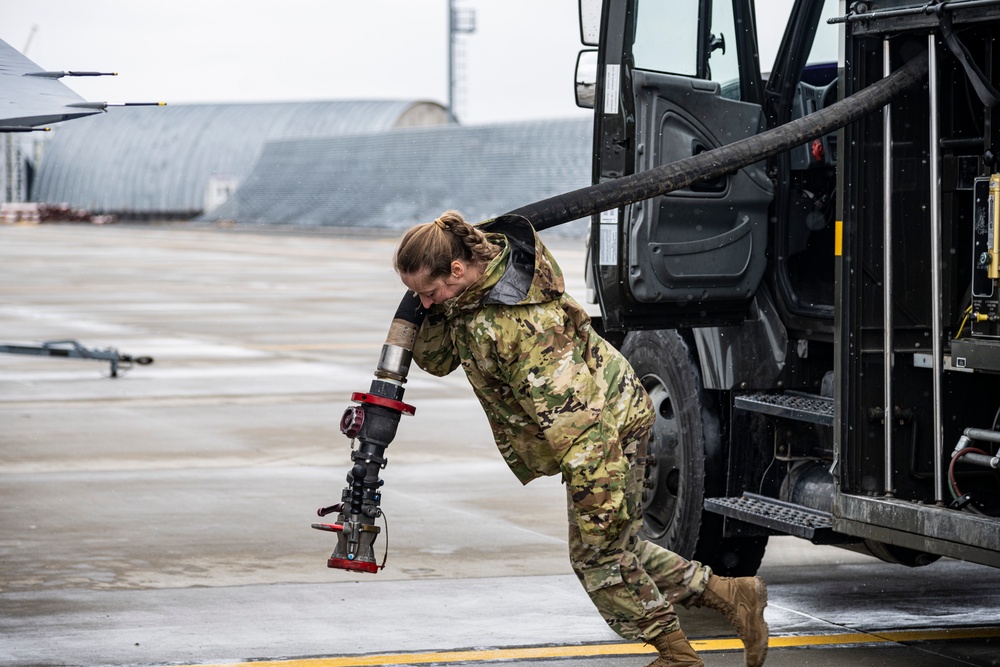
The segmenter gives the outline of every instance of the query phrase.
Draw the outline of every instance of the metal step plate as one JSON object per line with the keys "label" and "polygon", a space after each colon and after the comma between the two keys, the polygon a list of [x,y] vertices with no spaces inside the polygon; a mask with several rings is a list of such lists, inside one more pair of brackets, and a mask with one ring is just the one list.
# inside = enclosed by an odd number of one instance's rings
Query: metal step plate
{"label": "metal step plate", "polygon": [[741,497],[723,498],[710,498],[703,501],[706,510],[749,523],[766,527],[779,532],[818,542],[827,542],[832,532],[832,514],[748,492]]}
{"label": "metal step plate", "polygon": [[778,394],[758,392],[753,394],[741,395],[734,397],[734,406],[739,409],[828,426],[832,426],[834,417],[834,404],[832,398],[815,395],[793,392],[787,392]]}

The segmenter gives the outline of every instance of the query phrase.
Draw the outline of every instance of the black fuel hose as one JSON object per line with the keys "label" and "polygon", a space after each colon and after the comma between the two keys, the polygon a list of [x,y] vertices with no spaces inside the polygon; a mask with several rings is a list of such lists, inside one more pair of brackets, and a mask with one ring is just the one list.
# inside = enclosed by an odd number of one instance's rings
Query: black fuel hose
{"label": "black fuel hose", "polygon": [[[649,170],[586,187],[523,206],[507,213],[527,218],[538,231],[681,189],[698,181],[713,179],[789,150],[837,130],[883,107],[904,91],[922,81],[928,72],[928,56],[923,52],[889,75],[864,89],[826,108],[757,135]],[[398,308],[389,337],[391,342],[412,351],[412,341],[423,320],[425,312],[416,296],[408,292]]]}
{"label": "black fuel hose", "polygon": [[562,194],[527,205],[510,212],[527,218],[537,230],[547,229],[569,221],[588,217],[601,212],[672,192],[702,180],[710,180],[786,151],[833,132],[883,107],[905,90],[920,82],[928,73],[928,56],[923,53],[889,75],[864,89],[824,109],[746,139],[645,171]]}

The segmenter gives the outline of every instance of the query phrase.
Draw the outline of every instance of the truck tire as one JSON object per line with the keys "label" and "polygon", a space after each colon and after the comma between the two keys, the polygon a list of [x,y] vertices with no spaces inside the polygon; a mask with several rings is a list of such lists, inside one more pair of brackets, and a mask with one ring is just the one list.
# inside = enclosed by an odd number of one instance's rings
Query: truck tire
{"label": "truck tire", "polygon": [[754,574],[759,567],[767,542],[767,537],[735,538],[724,539],[722,517],[704,512],[703,507],[707,481],[712,478],[724,488],[725,461],[721,454],[719,417],[702,385],[699,369],[685,339],[675,330],[629,332],[621,349],[649,394],[657,415],[651,436],[642,503],[643,519],[642,537],[686,558],[698,560],[723,576],[746,576]]}

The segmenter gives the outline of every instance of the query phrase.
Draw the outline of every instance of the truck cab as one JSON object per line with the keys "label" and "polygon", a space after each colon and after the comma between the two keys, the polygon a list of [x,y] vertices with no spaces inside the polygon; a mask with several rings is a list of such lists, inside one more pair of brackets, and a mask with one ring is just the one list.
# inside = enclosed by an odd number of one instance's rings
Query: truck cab
{"label": "truck cab", "polygon": [[928,58],[926,79],[860,120],[744,167],[593,216],[588,239],[587,282],[600,309],[599,326],[630,360],[654,402],[658,414],[646,468],[643,532],[647,538],[725,574],[744,575],[757,571],[770,535],[787,535],[861,551],[907,566],[925,565],[946,556],[1000,567],[1000,177],[996,157],[1000,132],[991,115],[998,106],[1000,1],[956,0],[949,2],[810,0],[580,0],[582,51],[577,72],[578,104],[594,108],[593,183],[606,183],[730,145],[826,109],[847,108],[854,96],[919,56]]}

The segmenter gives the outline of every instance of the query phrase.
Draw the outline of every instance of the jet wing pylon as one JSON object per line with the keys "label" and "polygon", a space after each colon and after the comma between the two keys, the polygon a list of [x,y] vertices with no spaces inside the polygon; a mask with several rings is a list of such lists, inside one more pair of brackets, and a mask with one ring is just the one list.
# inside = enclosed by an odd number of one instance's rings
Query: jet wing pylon
{"label": "jet wing pylon", "polygon": [[[47,72],[7,43],[0,40],[0,132],[31,131],[45,125],[104,112],[102,108],[76,107],[72,105],[86,104],[85,100],[60,81],[52,72]],[[71,75],[74,73],[66,72],[61,74]]]}

